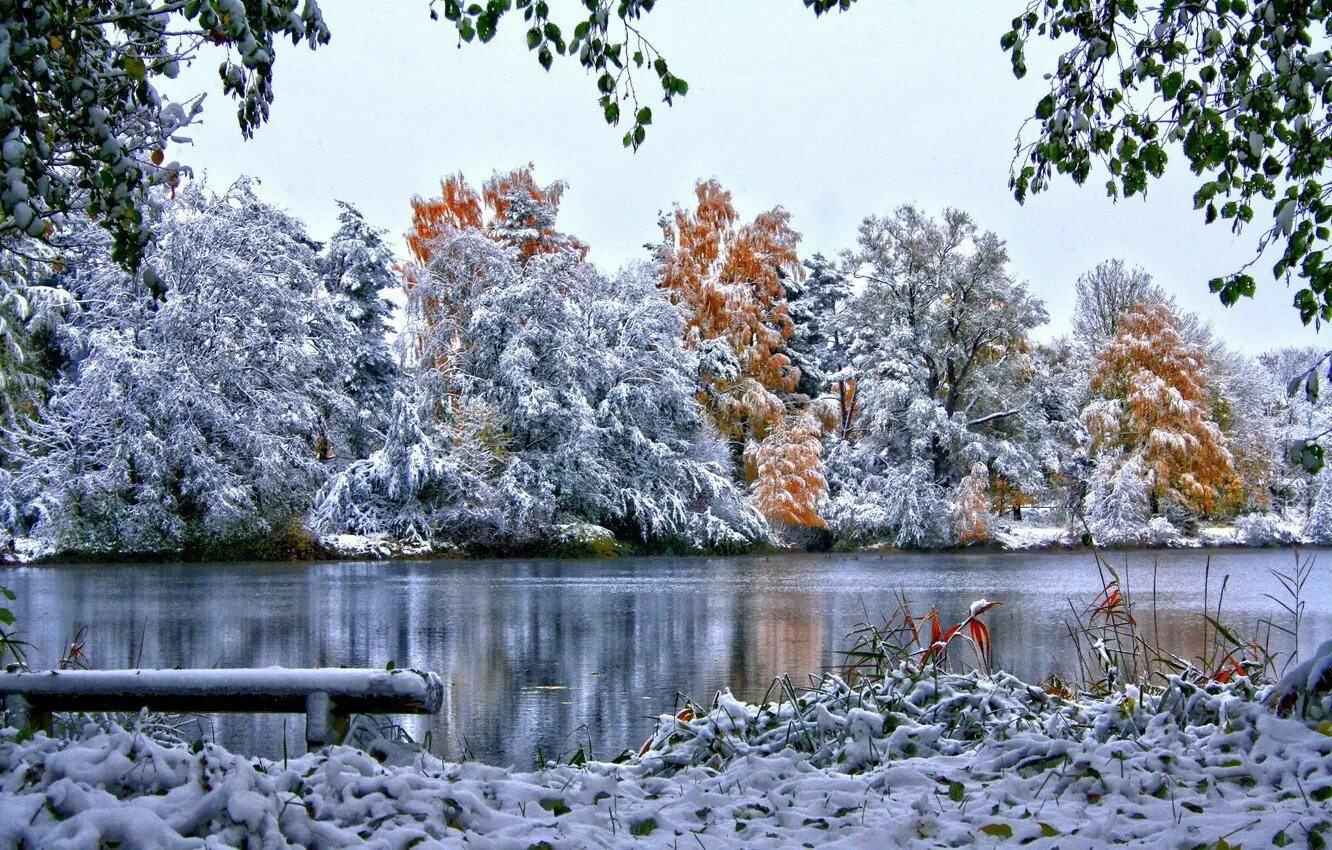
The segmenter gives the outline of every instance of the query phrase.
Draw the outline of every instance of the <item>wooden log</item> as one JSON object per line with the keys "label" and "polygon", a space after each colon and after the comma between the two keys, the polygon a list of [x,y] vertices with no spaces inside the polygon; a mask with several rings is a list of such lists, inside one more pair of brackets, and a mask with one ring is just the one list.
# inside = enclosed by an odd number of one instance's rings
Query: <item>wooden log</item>
{"label": "wooden log", "polygon": [[311,694],[327,693],[330,717],[345,717],[352,714],[432,714],[441,709],[444,685],[436,674],[425,671],[328,668],[314,669],[273,668],[249,669],[58,671],[0,673],[0,695],[5,695],[7,707],[14,696],[21,698],[29,717],[60,712],[134,712],[144,709],[168,713],[306,713]]}

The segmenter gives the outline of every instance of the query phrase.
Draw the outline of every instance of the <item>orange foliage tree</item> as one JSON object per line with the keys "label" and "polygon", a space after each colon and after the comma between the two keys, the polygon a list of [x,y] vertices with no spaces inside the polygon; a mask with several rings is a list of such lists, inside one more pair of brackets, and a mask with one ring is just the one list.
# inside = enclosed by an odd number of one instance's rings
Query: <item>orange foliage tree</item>
{"label": "orange foliage tree", "polygon": [[[413,221],[406,239],[412,258],[421,265],[428,264],[437,241],[451,230],[480,229],[497,241],[517,248],[523,257],[573,248],[583,257],[587,250],[584,244],[556,231],[552,225],[567,184],[558,181],[543,187],[536,183],[530,164],[504,174],[496,173],[484,183],[479,195],[459,172],[442,180],[440,197],[428,199],[417,196],[412,199]],[[512,209],[515,198],[523,195],[550,211],[550,221],[539,221],[529,214],[515,217]]]}
{"label": "orange foliage tree", "polygon": [[795,330],[786,303],[785,279],[805,276],[796,252],[800,237],[789,225],[789,214],[779,207],[761,214],[749,223],[741,225],[730,194],[713,180],[697,183],[695,210],[679,209],[663,223],[662,285],[671,300],[685,311],[685,345],[700,351],[702,362],[702,399],[721,432],[737,444],[759,442],[786,414],[785,396],[793,390],[800,374],[782,348]]}
{"label": "orange foliage tree", "polygon": [[789,526],[823,528],[825,524],[818,511],[819,503],[827,495],[828,487],[821,469],[821,428],[812,411],[806,411],[786,417],[770,431],[757,450],[757,476],[753,486],[751,502],[770,522]]}
{"label": "orange foliage tree", "polygon": [[1138,456],[1146,472],[1152,510],[1159,513],[1163,499],[1205,516],[1215,511],[1237,485],[1233,457],[1222,432],[1212,417],[1204,349],[1183,339],[1179,318],[1165,304],[1139,305],[1122,318],[1117,334],[1097,357],[1091,388],[1097,398],[1084,410],[1083,419],[1092,437],[1094,451],[1127,460]]}
{"label": "orange foliage tree", "polygon": [[[406,239],[412,262],[400,269],[407,293],[425,281],[441,251],[447,251],[452,239],[465,232],[480,233],[501,247],[516,250],[523,261],[537,255],[573,250],[581,261],[588,249],[584,243],[556,230],[554,223],[566,184],[558,181],[541,187],[533,177],[531,164],[503,174],[497,172],[483,184],[481,193],[475,191],[460,172],[443,179],[440,196],[428,200],[416,195],[411,201],[413,217]],[[457,325],[457,307],[432,296],[421,312],[423,326],[417,340],[433,339],[441,321]],[[453,346],[434,339],[434,355],[427,357],[423,349],[418,351],[422,366],[447,374],[451,366]],[[485,287],[484,272],[474,268],[470,273],[480,276],[469,283],[474,287]]]}

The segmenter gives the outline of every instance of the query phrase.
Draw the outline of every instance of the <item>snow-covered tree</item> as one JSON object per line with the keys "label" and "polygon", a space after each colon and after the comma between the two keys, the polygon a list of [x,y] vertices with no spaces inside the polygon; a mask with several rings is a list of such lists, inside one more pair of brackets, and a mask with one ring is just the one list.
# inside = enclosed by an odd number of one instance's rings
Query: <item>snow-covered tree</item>
{"label": "snow-covered tree", "polygon": [[1165,305],[1139,306],[1121,318],[1119,332],[1098,357],[1091,387],[1097,398],[1082,413],[1100,464],[1134,461],[1144,476],[1152,513],[1160,513],[1167,505],[1206,516],[1219,509],[1235,487],[1234,456],[1212,414],[1212,396],[1206,381],[1206,359],[1202,347],[1184,340],[1177,317]]}
{"label": "snow-covered tree", "polygon": [[164,551],[264,537],[302,514],[325,475],[318,448],[327,421],[348,414],[344,369],[333,354],[346,350],[350,325],[336,313],[320,281],[316,247],[297,221],[256,198],[251,181],[241,181],[219,197],[195,185],[184,190],[154,225],[159,235],[138,274],[128,275],[105,253],[69,270],[64,282],[82,309],[58,329],[59,342],[71,365],[55,386],[38,424],[19,443],[25,459],[17,482],[34,535],[48,539],[55,548],[103,551]]}
{"label": "snow-covered tree", "polygon": [[1304,536],[1309,542],[1320,545],[1332,544],[1332,472],[1325,466],[1315,479],[1315,492],[1304,528]]}
{"label": "snow-covered tree", "polygon": [[700,182],[696,188],[697,207],[691,211],[677,207],[673,216],[663,221],[664,240],[659,249],[662,288],[685,315],[685,345],[692,350],[710,349],[701,360],[705,370],[700,374],[707,408],[719,430],[751,461],[760,439],[787,414],[786,401],[800,377],[785,349],[794,330],[787,302],[786,280],[798,280],[805,275],[795,252],[801,236],[789,226],[789,214],[779,207],[760,214],[752,222],[741,225],[730,195],[715,180]]}
{"label": "snow-covered tree", "polygon": [[348,433],[340,436],[354,457],[364,457],[380,443],[399,378],[397,360],[390,348],[387,336],[393,305],[382,296],[384,292],[399,285],[392,252],[384,242],[382,232],[370,226],[354,206],[340,201],[339,227],[328,243],[322,257],[322,271],[335,308],[349,321],[355,332],[348,340],[351,365],[346,391],[357,408]]}
{"label": "snow-covered tree", "polygon": [[[414,256],[426,259],[409,270],[409,345],[416,361],[420,423],[437,451],[472,459],[456,465],[477,478],[486,518],[472,525],[487,528],[491,516],[498,525],[491,540],[471,540],[464,526],[452,536],[458,543],[512,547],[537,546],[556,538],[569,523],[598,523],[624,538],[692,548],[745,546],[766,536],[764,524],[730,480],[728,454],[696,397],[697,360],[683,345],[682,318],[659,289],[656,268],[636,266],[609,280],[585,260],[582,245],[556,229],[553,190],[511,179],[507,196],[492,196],[472,207],[456,180],[446,210],[424,222]],[[430,522],[429,517],[480,509],[436,492],[425,507],[409,494],[405,510],[433,535],[450,535],[449,523]],[[328,486],[327,496],[375,487],[384,476],[368,463],[354,466]],[[341,518],[356,518],[351,507],[321,501],[320,530],[335,530]],[[480,412],[479,427],[464,428],[464,420]]]}
{"label": "snow-covered tree", "polygon": [[802,263],[807,271],[805,277],[791,276],[784,278],[789,313],[793,327],[793,333],[786,343],[786,349],[793,365],[801,372],[795,391],[812,400],[818,399],[828,388],[830,377],[846,364],[846,351],[834,322],[835,316],[851,296],[850,282],[834,263],[819,253]]}
{"label": "snow-covered tree", "polygon": [[[927,519],[905,537],[938,540],[937,529],[948,527],[948,494],[978,461],[1022,488],[1038,487],[1043,473],[1035,459],[1028,420],[1043,416],[1036,393],[1029,331],[1046,320],[1043,305],[1008,275],[1006,249],[997,235],[981,232],[967,214],[951,209],[938,221],[907,205],[886,218],[870,217],[862,224],[857,250],[848,257],[849,269],[866,281],[866,290],[837,317],[836,325],[850,342],[851,363],[844,373],[856,379],[857,437],[830,462],[828,477],[838,511],[876,497],[887,486],[906,486],[914,504],[935,508],[934,499],[942,499],[943,520]],[[894,509],[888,527],[896,538],[903,532],[896,524],[914,512]],[[931,487],[921,485],[921,475],[928,475]]]}
{"label": "snow-covered tree", "polygon": [[1132,456],[1120,463],[1106,457],[1097,466],[1091,482],[1086,520],[1093,539],[1099,546],[1136,545],[1149,538],[1148,525],[1152,514],[1147,476],[1148,471],[1140,457]]}
{"label": "snow-covered tree", "polygon": [[1121,318],[1136,306],[1160,303],[1165,300],[1165,294],[1153,281],[1152,276],[1142,268],[1128,268],[1121,259],[1111,259],[1100,263],[1080,276],[1075,283],[1075,303],[1072,321],[1072,337],[1074,344],[1086,358],[1094,358],[1118,332]]}
{"label": "snow-covered tree", "polygon": [[990,501],[988,491],[990,474],[985,464],[977,462],[959,484],[955,496],[952,510],[955,540],[961,544],[984,542],[990,537]]}
{"label": "snow-covered tree", "polygon": [[445,432],[422,420],[419,401],[400,394],[393,398],[383,445],[367,458],[355,461],[332,477],[315,498],[309,526],[320,534],[385,535],[403,541],[426,542],[467,535],[476,540],[498,525],[498,519],[486,504],[485,482],[477,469],[469,469],[465,453],[455,451]]}

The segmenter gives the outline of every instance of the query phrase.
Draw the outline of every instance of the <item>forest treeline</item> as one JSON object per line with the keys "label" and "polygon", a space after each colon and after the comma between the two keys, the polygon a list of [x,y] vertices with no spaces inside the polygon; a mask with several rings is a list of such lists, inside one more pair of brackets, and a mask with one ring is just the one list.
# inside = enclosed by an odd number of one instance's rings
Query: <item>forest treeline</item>
{"label": "forest treeline", "polygon": [[415,198],[404,258],[351,205],[342,204],[339,229],[323,244],[244,179],[221,193],[191,182],[156,200],[142,265],[131,274],[118,261],[109,234],[89,221],[56,243],[9,239],[0,276],[0,545],[22,557],[62,554],[317,555],[359,539],[440,552],[739,551],[775,545],[929,548],[1000,540],[1025,524],[1064,529],[1063,539],[1111,545],[1172,544],[1207,524],[1233,523],[1242,543],[1332,542],[1332,492],[1311,453],[1332,419],[1310,379],[1293,395],[1286,386],[1317,362],[1319,351],[1287,349],[1252,358],[1232,350],[1142,271],[1110,259],[1080,277],[1072,333],[1047,343],[1031,337],[1048,320],[1043,303],[1012,275],[1004,241],[960,210],[925,211],[909,205],[865,220],[839,257],[804,256],[788,214],[778,207],[746,220],[717,181],[699,182],[694,199],[662,219],[661,239],[637,262],[610,274],[587,259],[588,245],[558,228],[563,183],[542,185],[524,167],[472,187],[461,174],[445,179],[438,197]]}

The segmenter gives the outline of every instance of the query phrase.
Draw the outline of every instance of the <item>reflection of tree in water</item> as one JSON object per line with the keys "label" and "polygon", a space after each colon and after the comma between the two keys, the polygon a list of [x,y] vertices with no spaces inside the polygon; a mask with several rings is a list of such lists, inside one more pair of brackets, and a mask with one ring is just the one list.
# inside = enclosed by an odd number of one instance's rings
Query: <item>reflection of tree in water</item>
{"label": "reflection of tree in water", "polygon": [[[1064,634],[1068,598],[1091,600],[1100,584],[1084,554],[994,556],[827,556],[585,563],[550,561],[369,564],[29,568],[12,571],[1,580],[19,594],[18,613],[25,633],[40,650],[34,664],[51,664],[78,625],[89,625],[88,648],[93,666],[204,666],[415,665],[437,670],[447,681],[446,706],[440,717],[408,721],[412,733],[433,732],[436,749],[456,758],[466,744],[482,760],[528,766],[538,746],[549,755],[574,749],[573,731],[586,723],[599,757],[642,743],[658,713],[671,709],[677,691],[704,702],[723,686],[748,699],[761,697],[775,676],[788,673],[798,686],[811,673],[839,665],[835,652],[856,624],[891,614],[903,588],[923,614],[933,601],[946,621],[958,620],[976,597],[1004,600],[989,616],[998,663],[1032,680],[1073,669],[1075,662]],[[1162,569],[1159,621],[1162,642],[1192,656],[1202,650],[1201,554],[1181,553]],[[1289,552],[1227,553],[1232,567],[1213,566],[1214,589],[1223,568],[1233,573],[1225,608],[1246,631],[1268,610],[1265,566],[1289,567]],[[283,719],[229,715],[216,724],[218,739],[243,751],[277,755]],[[1323,595],[1310,601],[1306,642],[1332,630],[1332,583],[1321,565],[1308,585]],[[1143,628],[1152,628],[1147,593],[1135,586]],[[301,747],[301,719],[287,720],[288,746]]]}

